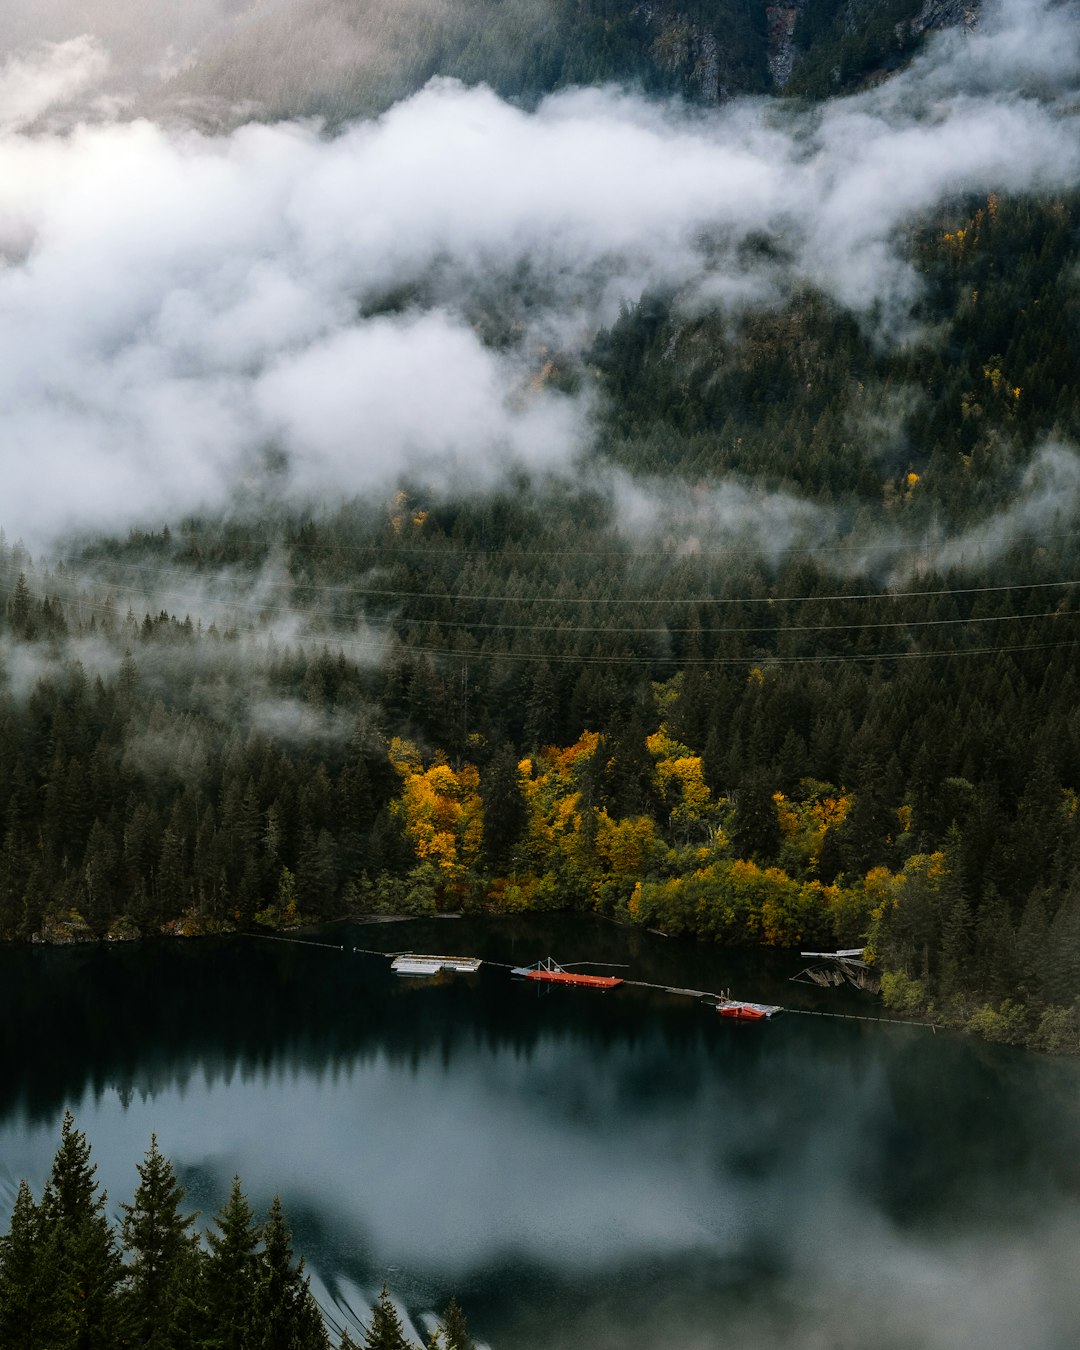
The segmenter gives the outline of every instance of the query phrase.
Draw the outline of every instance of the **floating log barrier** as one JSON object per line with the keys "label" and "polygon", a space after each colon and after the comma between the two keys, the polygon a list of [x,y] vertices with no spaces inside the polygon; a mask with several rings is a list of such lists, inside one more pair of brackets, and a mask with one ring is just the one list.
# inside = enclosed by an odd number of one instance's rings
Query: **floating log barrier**
{"label": "floating log barrier", "polygon": [[876,993],[880,990],[880,976],[862,959],[866,948],[840,950],[833,952],[801,952],[803,958],[817,958],[823,963],[807,968],[790,978],[796,982],[814,983],[820,987],[836,987],[846,982],[861,990]]}

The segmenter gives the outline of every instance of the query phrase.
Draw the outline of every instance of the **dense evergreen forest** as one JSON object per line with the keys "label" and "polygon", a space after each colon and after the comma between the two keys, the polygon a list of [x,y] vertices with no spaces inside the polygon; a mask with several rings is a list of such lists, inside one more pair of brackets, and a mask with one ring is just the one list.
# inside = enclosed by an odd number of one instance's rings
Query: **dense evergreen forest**
{"label": "dense evergreen forest", "polygon": [[[402,482],[394,495],[303,512],[238,503],[232,515],[83,541],[49,563],[6,540],[1,549],[3,691],[0,695],[0,931],[9,938],[98,938],[292,924],[355,912],[584,907],[673,934],[726,942],[870,944],[889,1004],[1046,1049],[1080,1048],[1080,703],[1076,678],[1080,409],[1080,199],[994,196],[956,202],[908,235],[904,246],[923,283],[916,338],[875,342],[862,321],[808,287],[781,305],[732,320],[687,306],[678,292],[644,294],[584,350],[549,351],[536,378],[592,398],[591,448],[573,473],[515,474],[481,492]],[[496,344],[505,296],[476,300]]]}
{"label": "dense evergreen forest", "polygon": [[[275,1199],[264,1223],[258,1224],[237,1180],[203,1241],[195,1230],[198,1216],[183,1211],[185,1193],[155,1138],[137,1170],[139,1181],[131,1204],[121,1203],[118,1232],[107,1211],[107,1197],[98,1186],[87,1140],[66,1112],[51,1175],[38,1202],[25,1180],[19,1187],[8,1231],[0,1239],[0,1342],[10,1350],[111,1350],[134,1345],[176,1350],[330,1350],[330,1338],[300,1261],[294,1259],[291,1236],[279,1201]],[[413,1350],[384,1286],[359,1345],[366,1350]],[[428,1343],[430,1350],[474,1350],[462,1313],[452,1302]],[[343,1329],[340,1350],[357,1350],[357,1344]]]}

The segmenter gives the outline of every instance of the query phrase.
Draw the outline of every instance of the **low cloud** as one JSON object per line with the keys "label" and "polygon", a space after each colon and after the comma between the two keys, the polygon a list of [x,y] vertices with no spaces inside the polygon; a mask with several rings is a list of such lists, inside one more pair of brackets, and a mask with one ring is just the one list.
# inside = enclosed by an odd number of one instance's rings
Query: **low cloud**
{"label": "low cloud", "polygon": [[[327,136],[311,123],[244,124],[221,136],[141,119],[87,122],[61,134],[48,129],[48,108],[93,87],[104,49],[86,37],[12,58],[0,80],[0,184],[0,394],[6,413],[4,527],[40,545],[73,528],[103,530],[223,506],[239,493],[294,502],[378,490],[405,471],[437,484],[486,484],[517,463],[538,471],[571,469],[588,441],[588,400],[561,392],[549,373],[552,350],[573,364],[597,328],[648,286],[676,287],[688,306],[775,303],[809,281],[860,313],[879,331],[905,332],[920,283],[901,247],[906,227],[964,193],[1061,189],[1080,182],[1080,27],[1075,6],[1005,0],[975,35],[938,34],[910,69],[875,90],[817,108],[747,99],[708,113],[655,103],[615,89],[566,91],[527,113],[485,90],[438,79],[376,120]],[[495,346],[476,312],[480,295],[487,312],[514,316]],[[745,242],[764,237],[774,245],[760,266]],[[247,7],[218,5],[221,23],[243,17]],[[531,300],[514,291],[525,274]]]}
{"label": "low cloud", "polygon": [[731,478],[714,483],[700,483],[692,487],[657,478],[642,479],[616,473],[609,483],[621,532],[642,548],[672,558],[707,560],[710,555],[743,552],[779,563],[794,549],[812,551],[837,539],[843,527],[843,519],[836,511],[805,501],[792,492],[773,491]]}
{"label": "low cloud", "polygon": [[923,544],[919,551],[895,569],[892,580],[901,583],[914,575],[930,570],[943,573],[953,569],[977,569],[992,564],[1019,544],[1048,535],[1064,536],[1073,527],[1080,504],[1080,456],[1075,449],[1055,442],[1043,445],[1030,463],[1019,476],[1013,497],[1005,508],[970,529],[954,534],[941,527],[925,531]]}

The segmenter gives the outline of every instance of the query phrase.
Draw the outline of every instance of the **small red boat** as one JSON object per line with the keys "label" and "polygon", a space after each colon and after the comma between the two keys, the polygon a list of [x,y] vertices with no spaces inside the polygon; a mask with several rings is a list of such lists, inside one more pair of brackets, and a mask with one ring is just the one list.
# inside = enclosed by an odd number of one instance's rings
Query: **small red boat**
{"label": "small red boat", "polygon": [[550,958],[531,967],[520,967],[512,969],[512,974],[535,981],[555,983],[604,989],[614,988],[623,982],[622,977],[592,975],[584,974],[562,968]]}

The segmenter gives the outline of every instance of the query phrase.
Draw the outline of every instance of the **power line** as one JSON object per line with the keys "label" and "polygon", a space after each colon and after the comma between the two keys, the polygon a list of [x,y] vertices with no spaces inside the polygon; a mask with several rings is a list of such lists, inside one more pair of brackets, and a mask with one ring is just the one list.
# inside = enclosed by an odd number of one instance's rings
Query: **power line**
{"label": "power line", "polygon": [[[362,615],[363,626],[394,633],[402,627],[477,630],[497,632],[556,633],[583,635],[662,637],[698,634],[704,636],[844,632],[939,627],[954,627],[1076,617],[1080,611],[1055,609],[1014,614],[979,615],[933,619],[872,620],[833,624],[707,625],[677,627],[672,625],[623,627],[606,624],[585,625],[514,623],[486,620],[462,620],[397,616]],[[261,618],[269,614],[303,617],[303,612],[289,606],[221,599],[209,601],[217,609]],[[106,602],[74,597],[65,600],[68,605],[115,615],[115,608]],[[203,598],[176,592],[166,592],[154,600],[154,604],[168,603],[174,607],[177,600],[190,604],[203,602]],[[123,592],[150,600],[146,593],[133,587],[107,586],[106,590]],[[344,635],[330,633],[325,635],[328,640]]]}
{"label": "power line", "polygon": [[[401,643],[399,649],[412,654],[467,661],[471,655],[493,660],[587,664],[641,664],[674,661],[681,665],[744,665],[755,662],[768,664],[825,663],[964,655],[1042,649],[1072,645],[1072,639],[1062,643],[1018,644],[932,651],[856,652],[786,656],[765,651],[729,657],[698,657],[660,652],[591,654],[545,652],[539,653],[509,649],[495,651],[475,646],[464,648]],[[985,616],[943,620],[874,621],[857,624],[817,625],[778,625],[762,628],[659,629],[564,626],[441,624],[425,620],[405,620],[415,627],[482,627],[497,631],[550,632],[596,636],[666,637],[676,633],[727,634],[741,635],[865,631],[951,626],[1078,617],[1080,612],[1054,610],[1013,615]],[[365,626],[374,633],[370,640],[339,633],[276,635],[272,630],[265,633],[266,640],[286,646],[330,648],[363,653],[369,660],[385,653],[386,639],[400,636],[389,621],[379,633],[379,625],[365,619]],[[113,606],[78,599],[70,604],[115,615]],[[264,609],[256,608],[248,612],[263,613]]]}
{"label": "power line", "polygon": [[[282,582],[293,590],[321,595],[348,595],[356,599],[371,598],[409,600],[429,599],[447,603],[502,603],[569,606],[573,605],[694,607],[814,603],[819,604],[874,600],[888,601],[892,600],[968,596],[1066,588],[1080,584],[1077,578],[1043,582],[1024,582],[968,587],[950,587],[920,590],[900,590],[771,596],[722,597],[715,596],[677,597],[640,596],[636,597],[531,596],[516,594],[455,594],[449,591],[421,591],[367,586],[360,582],[332,585],[312,583]],[[173,590],[172,595],[191,602],[209,603],[259,612],[279,609],[295,614],[295,608],[268,603],[254,607],[248,602],[216,600],[206,596],[187,596]],[[125,594],[143,596],[150,604],[148,590],[100,578],[84,581],[66,576],[55,580],[69,584],[96,585],[100,588]],[[146,567],[128,567],[128,571],[148,572]],[[169,595],[167,585],[161,592]]]}

